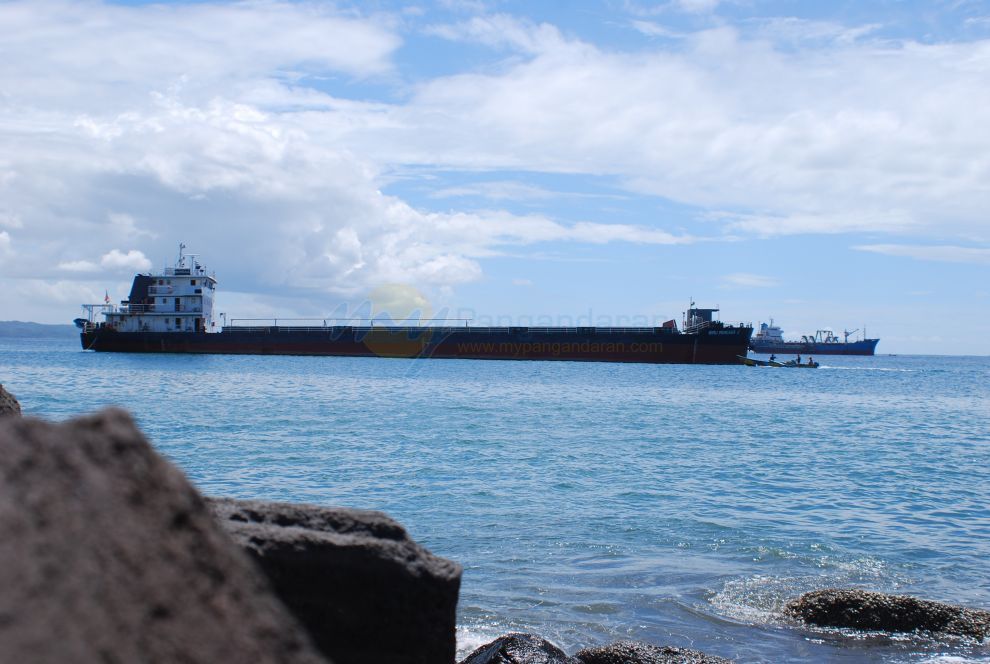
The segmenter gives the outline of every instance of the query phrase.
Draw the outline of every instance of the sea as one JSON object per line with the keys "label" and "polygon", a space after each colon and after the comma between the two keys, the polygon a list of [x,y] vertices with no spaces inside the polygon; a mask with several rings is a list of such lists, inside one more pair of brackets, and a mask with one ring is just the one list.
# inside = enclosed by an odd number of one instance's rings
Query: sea
{"label": "sea", "polygon": [[420,544],[464,566],[458,617],[459,657],[503,633],[536,632],[568,652],[621,639],[687,647],[745,662],[990,662],[990,646],[958,639],[809,629],[788,621],[782,607],[803,592],[826,587],[858,587],[990,608],[990,358],[935,356],[818,357],[818,371],[720,366],[265,356],[102,354],[82,351],[75,339],[0,339],[0,382],[18,398],[26,414],[56,421],[116,404],[130,411],[159,452],[175,463],[207,495],[380,509],[400,521]]}

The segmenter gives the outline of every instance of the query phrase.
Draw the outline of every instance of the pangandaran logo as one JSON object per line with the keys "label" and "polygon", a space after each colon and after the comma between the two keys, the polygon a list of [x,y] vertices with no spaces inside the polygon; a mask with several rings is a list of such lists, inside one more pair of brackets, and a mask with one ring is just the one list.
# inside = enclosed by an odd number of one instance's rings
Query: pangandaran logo
{"label": "pangandaran logo", "polygon": [[444,336],[443,328],[434,324],[440,322],[434,319],[432,307],[427,297],[414,287],[406,284],[385,284],[374,289],[369,295],[371,326],[359,340],[373,353],[381,357],[410,358],[430,356]]}

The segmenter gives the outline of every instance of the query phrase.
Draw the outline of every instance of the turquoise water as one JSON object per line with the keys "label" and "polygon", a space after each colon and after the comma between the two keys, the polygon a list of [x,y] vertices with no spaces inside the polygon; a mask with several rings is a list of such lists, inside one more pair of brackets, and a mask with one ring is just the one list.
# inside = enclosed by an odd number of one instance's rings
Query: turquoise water
{"label": "turquoise water", "polygon": [[858,636],[803,630],[787,624],[779,609],[787,599],[814,588],[853,585],[990,608],[990,358],[932,357],[817,358],[823,366],[816,372],[728,367],[344,358],[130,355],[83,353],[72,340],[0,340],[0,380],[32,415],[58,420],[114,403],[132,410],[148,437],[207,494],[383,509],[402,522],[419,542],[465,566],[458,625],[462,652],[510,630],[536,631],[567,650],[624,638],[696,648],[748,662],[853,662],[990,661],[990,646],[906,637]]}

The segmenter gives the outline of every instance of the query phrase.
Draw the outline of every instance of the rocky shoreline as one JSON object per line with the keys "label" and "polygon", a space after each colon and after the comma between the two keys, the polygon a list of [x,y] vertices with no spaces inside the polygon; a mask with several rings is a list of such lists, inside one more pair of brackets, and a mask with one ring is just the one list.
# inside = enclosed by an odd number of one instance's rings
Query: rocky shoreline
{"label": "rocky shoreline", "polygon": [[19,403],[16,398],[5,389],[4,389],[2,384],[0,384],[0,417],[11,415],[17,416],[21,415],[21,408]]}
{"label": "rocky shoreline", "polygon": [[[358,664],[454,664],[456,657],[455,622],[462,567],[433,554],[412,540],[402,526],[381,512],[202,496],[176,467],[157,454],[126,412],[113,409],[57,424],[21,417],[17,400],[0,386],[0,575],[0,661],[65,662],[208,662],[229,661]],[[845,588],[810,592],[789,602],[785,610],[797,625],[957,636],[983,641],[990,633],[990,612],[908,597]],[[654,644],[623,642],[586,648],[570,655],[535,634],[508,634],[473,651],[460,664],[720,664],[731,660],[697,651]]]}

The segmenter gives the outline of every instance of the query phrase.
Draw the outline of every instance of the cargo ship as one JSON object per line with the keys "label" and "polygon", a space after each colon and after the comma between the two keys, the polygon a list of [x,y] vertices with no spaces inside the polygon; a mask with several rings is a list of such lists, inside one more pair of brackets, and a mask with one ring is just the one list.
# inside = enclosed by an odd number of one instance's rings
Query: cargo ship
{"label": "cargo ship", "polygon": [[830,330],[819,330],[813,335],[803,335],[799,341],[784,341],[782,329],[774,324],[772,318],[770,324],[761,323],[759,331],[751,338],[750,349],[753,353],[763,354],[828,355],[852,355],[873,356],[880,338],[866,338],[865,329],[861,340],[849,341],[849,337],[859,330],[845,331],[841,340]]}
{"label": "cargo ship", "polygon": [[366,325],[334,324],[345,321],[331,318],[305,325],[229,325],[217,326],[212,309],[218,281],[190,254],[184,254],[182,244],[176,264],[157,273],[135,275],[128,298],[112,305],[108,295],[103,304],[83,304],[88,317],[76,319],[83,349],[104,352],[352,356],[411,358],[434,358],[595,361],[649,363],[740,364],[739,356],[745,354],[753,332],[752,324],[724,324],[713,317],[718,309],[697,308],[692,301],[679,329],[673,319],[658,327],[487,327],[449,324],[405,326],[370,319]]}

